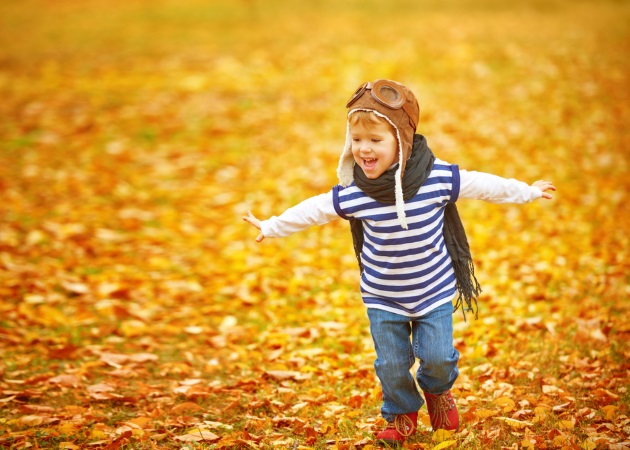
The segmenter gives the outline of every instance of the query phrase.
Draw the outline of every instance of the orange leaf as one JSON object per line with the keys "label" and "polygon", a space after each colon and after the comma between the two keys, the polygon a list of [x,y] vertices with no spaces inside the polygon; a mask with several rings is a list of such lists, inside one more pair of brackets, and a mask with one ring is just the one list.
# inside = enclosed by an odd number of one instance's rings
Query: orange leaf
{"label": "orange leaf", "polygon": [[613,405],[608,405],[602,408],[602,412],[604,413],[604,417],[608,420],[613,420],[617,412],[617,406]]}
{"label": "orange leaf", "polygon": [[191,412],[200,411],[204,409],[196,403],[190,402],[185,402],[180,404],[173,407],[171,411],[175,413],[187,412]]}

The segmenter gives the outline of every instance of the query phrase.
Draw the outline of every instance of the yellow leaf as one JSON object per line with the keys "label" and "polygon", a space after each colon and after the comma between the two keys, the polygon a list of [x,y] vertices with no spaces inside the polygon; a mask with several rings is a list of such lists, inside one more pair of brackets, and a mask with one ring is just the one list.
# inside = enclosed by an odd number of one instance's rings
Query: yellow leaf
{"label": "yellow leaf", "polygon": [[134,337],[142,335],[146,333],[147,327],[145,323],[139,320],[128,320],[121,323],[119,327],[120,331],[124,336],[129,337]]}
{"label": "yellow leaf", "polygon": [[59,449],[78,450],[81,448],[75,444],[71,442],[61,442],[59,445]]}
{"label": "yellow leaf", "polygon": [[90,435],[90,439],[98,440],[107,438],[108,434],[104,432],[104,431],[100,429],[95,428],[91,431]]}
{"label": "yellow leaf", "polygon": [[581,449],[588,450],[592,450],[596,449],[597,445],[596,443],[591,440],[591,438],[587,438],[580,446]]}
{"label": "yellow leaf", "polygon": [[474,412],[477,417],[481,419],[492,417],[499,414],[499,411],[495,411],[486,409],[479,409]]}
{"label": "yellow leaf", "polygon": [[536,423],[541,422],[545,420],[548,414],[548,408],[547,408],[539,406],[535,408],[534,409],[534,416],[533,422]]}
{"label": "yellow leaf", "polygon": [[454,431],[454,430],[437,429],[433,434],[432,437],[432,441],[435,442],[440,443],[447,440],[453,435]]}
{"label": "yellow leaf", "polygon": [[57,431],[62,435],[66,435],[70,436],[75,434],[78,430],[78,426],[77,425],[70,422],[63,422],[57,427]]}
{"label": "yellow leaf", "polygon": [[529,427],[533,426],[533,423],[528,422],[524,421],[521,421],[514,419],[502,417],[498,417],[495,419],[504,421],[507,425],[511,427],[511,428],[518,429],[524,428],[529,426]]}
{"label": "yellow leaf", "polygon": [[46,305],[42,305],[37,307],[33,320],[34,320],[45,325],[53,325],[68,324],[68,316],[67,316],[59,310],[51,306]]}
{"label": "yellow leaf", "polygon": [[557,447],[561,447],[568,443],[568,439],[563,435],[558,435],[553,438],[553,445]]}
{"label": "yellow leaf", "polygon": [[148,423],[152,422],[154,419],[147,417],[138,417],[130,420],[128,421],[130,422],[140,427],[140,428],[144,428],[146,427]]}
{"label": "yellow leaf", "polygon": [[531,440],[526,438],[521,442],[521,448],[524,449],[535,449],[535,442]]}
{"label": "yellow leaf", "polygon": [[502,411],[503,413],[507,413],[514,410],[515,408],[515,403],[511,398],[507,397],[500,397],[495,400],[494,403],[502,407]]}
{"label": "yellow leaf", "polygon": [[567,420],[563,420],[558,423],[558,428],[561,429],[565,429],[569,430],[574,428],[574,423],[571,421]]}
{"label": "yellow leaf", "polygon": [[434,450],[440,450],[452,447],[457,444],[457,441],[455,440],[448,440],[440,443],[431,449]]}

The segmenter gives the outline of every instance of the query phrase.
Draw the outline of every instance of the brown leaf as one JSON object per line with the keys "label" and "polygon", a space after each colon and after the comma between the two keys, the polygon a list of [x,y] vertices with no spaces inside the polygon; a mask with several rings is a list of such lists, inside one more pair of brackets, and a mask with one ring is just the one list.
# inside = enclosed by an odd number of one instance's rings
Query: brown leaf
{"label": "brown leaf", "polygon": [[150,362],[154,362],[159,360],[158,356],[152,353],[136,353],[128,356],[128,360],[133,362],[140,363]]}
{"label": "brown leaf", "polygon": [[172,412],[178,414],[184,412],[194,412],[203,410],[203,408],[196,403],[190,402],[185,402],[174,406],[171,410]]}
{"label": "brown leaf", "polygon": [[312,373],[303,373],[295,371],[273,370],[264,372],[264,375],[277,381],[283,381],[291,379],[292,380],[306,380],[312,378]]}
{"label": "brown leaf", "polygon": [[114,387],[106,383],[99,383],[97,384],[86,387],[87,391],[91,393],[100,393],[116,391]]}
{"label": "brown leaf", "polygon": [[194,430],[184,435],[176,436],[174,439],[184,442],[199,442],[203,441],[208,442],[212,442],[216,441],[220,439],[220,437],[208,431],[202,430],[201,431],[197,430],[197,431]]}
{"label": "brown leaf", "polygon": [[49,379],[48,382],[54,384],[65,387],[71,387],[75,388],[81,386],[81,381],[77,376],[73,375],[67,375],[63,374],[65,375],[60,375]]}
{"label": "brown leaf", "polygon": [[56,359],[74,359],[76,358],[75,354],[79,347],[73,344],[67,344],[62,346],[54,347],[48,349],[49,358]]}

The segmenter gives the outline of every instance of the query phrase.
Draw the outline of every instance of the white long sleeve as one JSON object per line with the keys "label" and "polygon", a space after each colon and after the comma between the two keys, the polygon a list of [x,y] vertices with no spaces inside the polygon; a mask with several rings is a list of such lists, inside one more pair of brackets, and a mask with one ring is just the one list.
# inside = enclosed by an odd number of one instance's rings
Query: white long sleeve
{"label": "white long sleeve", "polygon": [[519,204],[531,202],[543,196],[542,192],[539,188],[531,186],[524,182],[513,179],[507,179],[491,174],[473,171],[460,170],[460,189],[459,198],[463,198],[483,200],[492,203],[503,204],[510,203]]}
{"label": "white long sleeve", "polygon": [[[459,198],[478,199],[493,203],[527,203],[542,197],[542,190],[515,179],[508,179],[482,172],[460,170],[460,189]],[[273,216],[267,220],[261,221],[261,232],[265,237],[276,238],[285,237],[314,225],[323,225],[339,217],[334,207],[332,190],[327,193],[318,195],[307,199],[288,209],[279,216]]]}
{"label": "white long sleeve", "polygon": [[309,198],[294,206],[288,209],[278,217],[273,216],[267,220],[261,222],[261,231],[264,236],[277,238],[284,237],[307,228],[313,225],[323,225],[338,217],[333,204],[333,194],[332,191]]}

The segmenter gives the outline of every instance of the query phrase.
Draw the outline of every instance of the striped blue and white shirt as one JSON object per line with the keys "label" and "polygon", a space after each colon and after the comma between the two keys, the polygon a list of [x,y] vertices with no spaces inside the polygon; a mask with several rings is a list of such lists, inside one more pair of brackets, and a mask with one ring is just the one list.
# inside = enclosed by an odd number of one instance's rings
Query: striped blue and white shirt
{"label": "striped blue and white shirt", "polygon": [[363,222],[364,240],[361,258],[364,269],[361,278],[361,291],[364,303],[369,307],[375,307],[409,316],[415,316],[428,311],[452,299],[456,291],[454,270],[443,236],[444,209],[447,203],[456,201],[459,195],[460,184],[458,167],[437,160],[428,178],[413,198],[405,202],[405,212],[409,229],[403,229],[399,222],[395,205],[380,203],[370,197],[353,184],[345,188],[337,186],[333,189],[333,202],[337,214],[344,219],[356,218]]}
{"label": "striped blue and white shirt", "polygon": [[398,220],[395,205],[381,203],[371,198],[352,183],[348,187],[335,186],[330,192],[313,197],[287,210],[280,216],[261,222],[261,231],[265,237],[283,237],[313,225],[321,225],[339,217],[360,219],[363,223],[364,241],[361,257],[364,268],[360,282],[362,298],[367,307],[385,310],[410,317],[420,316],[443,304],[452,300],[456,292],[454,271],[443,237],[444,209],[449,202],[454,202],[460,198],[474,198],[496,203],[527,203],[543,196],[540,190],[523,182],[480,172],[469,172],[437,159],[428,178],[413,198],[404,203],[408,229],[403,229]]}

